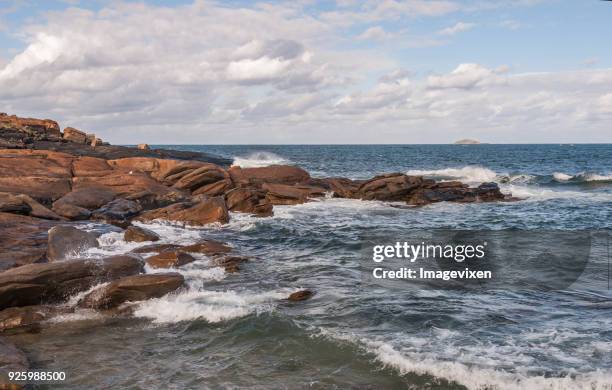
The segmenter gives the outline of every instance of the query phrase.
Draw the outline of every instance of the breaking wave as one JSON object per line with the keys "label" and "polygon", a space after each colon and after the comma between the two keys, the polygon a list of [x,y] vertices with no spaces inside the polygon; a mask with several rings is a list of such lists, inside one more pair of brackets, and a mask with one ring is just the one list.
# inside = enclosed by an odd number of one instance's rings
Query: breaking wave
{"label": "breaking wave", "polygon": [[262,151],[260,152],[254,152],[246,156],[238,156],[234,157],[232,166],[239,166],[244,168],[255,167],[263,167],[273,165],[283,165],[290,164],[291,161],[273,153],[269,152]]}

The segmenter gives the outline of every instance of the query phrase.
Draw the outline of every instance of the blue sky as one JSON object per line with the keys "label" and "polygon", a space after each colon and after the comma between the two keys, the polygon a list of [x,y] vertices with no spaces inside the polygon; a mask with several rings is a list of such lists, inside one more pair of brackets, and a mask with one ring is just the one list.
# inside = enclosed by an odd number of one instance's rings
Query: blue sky
{"label": "blue sky", "polygon": [[132,2],[122,1],[56,1],[0,0],[0,110],[18,114],[57,118],[62,124],[88,128],[115,142],[202,143],[230,143],[238,137],[242,143],[439,143],[469,136],[492,142],[612,142],[610,123],[612,112],[612,54],[609,41],[612,31],[612,2],[563,0],[425,0],[251,2],[165,1]]}

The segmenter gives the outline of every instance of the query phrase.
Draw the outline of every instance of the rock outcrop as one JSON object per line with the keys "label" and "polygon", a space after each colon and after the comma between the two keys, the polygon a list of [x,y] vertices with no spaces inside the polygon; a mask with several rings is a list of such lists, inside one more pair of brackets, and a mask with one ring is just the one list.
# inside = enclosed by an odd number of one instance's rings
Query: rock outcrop
{"label": "rock outcrop", "polygon": [[46,261],[48,230],[57,223],[56,221],[46,220],[10,213],[6,213],[0,212],[0,271],[10,268],[33,263],[37,263]]}
{"label": "rock outcrop", "polygon": [[181,266],[192,262],[196,260],[193,256],[180,250],[168,250],[160,252],[156,255],[150,257],[145,260],[148,266],[155,268],[177,268]]}
{"label": "rock outcrop", "polygon": [[98,260],[93,259],[58,262],[42,264],[31,264],[10,269],[0,273],[0,310],[10,307],[36,305],[42,303],[61,302],[71,295],[87,289],[96,284],[126,276],[137,274],[143,271],[142,261],[138,258],[131,256],[116,256]]}
{"label": "rock outcrop", "polygon": [[99,235],[94,233],[85,231],[71,226],[55,226],[49,230],[48,235],[47,259],[50,261],[57,261],[72,257],[73,258],[90,248],[97,248],[99,244],[97,239]]}
{"label": "rock outcrop", "polygon": [[184,277],[178,273],[158,273],[152,274],[135,275],[121,278],[91,292],[84,297],[78,304],[81,307],[89,308],[98,310],[115,308],[126,302],[134,302],[154,298],[158,298],[178,289],[184,284]]}
{"label": "rock outcrop", "polygon": [[124,240],[127,242],[139,242],[150,241],[154,242],[159,240],[161,238],[156,233],[151,230],[140,227],[134,226],[129,226],[124,233]]}
{"label": "rock outcrop", "polygon": [[244,188],[236,188],[229,191],[225,194],[228,209],[232,211],[246,213],[254,214],[261,217],[265,217],[273,215],[273,205],[266,196],[266,192],[258,189]]}
{"label": "rock outcrop", "polygon": [[231,167],[228,171],[232,180],[237,186],[245,187],[252,186],[257,187],[264,183],[271,183],[291,185],[307,182],[311,176],[303,169],[295,166],[281,165],[271,165],[273,166],[251,168]]}
{"label": "rock outcrop", "polygon": [[220,197],[213,197],[194,204],[190,202],[177,203],[163,208],[149,211],[140,215],[137,219],[143,221],[149,221],[157,219],[163,219],[176,222],[184,223],[188,225],[192,225],[199,226],[212,223],[225,223],[229,222],[229,213],[224,199]]}

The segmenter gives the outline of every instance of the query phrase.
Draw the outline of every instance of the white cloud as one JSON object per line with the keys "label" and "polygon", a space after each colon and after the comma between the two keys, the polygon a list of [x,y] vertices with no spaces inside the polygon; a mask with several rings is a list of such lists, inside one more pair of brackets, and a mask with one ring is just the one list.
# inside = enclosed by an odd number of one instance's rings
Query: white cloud
{"label": "white cloud", "polygon": [[[609,139],[612,69],[593,69],[577,72],[518,73],[509,67],[476,63],[450,64],[447,72],[435,74],[405,70],[395,53],[442,38],[433,31],[412,43],[407,33],[389,30],[387,20],[410,21],[412,17],[447,15],[462,9],[459,3],[444,1],[371,1],[347,3],[345,8],[317,14],[302,11],[298,3],[259,4],[253,7],[234,8],[202,1],[174,8],[116,2],[97,12],[75,8],[53,13],[18,31],[27,44],[23,50],[0,66],[0,107],[5,111],[22,115],[56,118],[62,123],[94,131],[115,143],[206,143],[421,142],[447,142],[462,137],[464,129],[484,141],[554,141],[562,133],[574,142],[588,135],[590,141]],[[384,44],[358,42],[353,47],[355,31],[361,31],[361,39],[386,39]],[[466,22],[449,27],[454,34],[469,27]]]}
{"label": "white cloud", "polygon": [[445,35],[449,36],[457,34],[463,32],[471,30],[476,25],[473,23],[469,23],[459,22],[454,25],[443,29],[438,32],[441,35]]}
{"label": "white cloud", "polygon": [[452,88],[465,89],[469,89],[491,80],[495,76],[495,72],[481,65],[473,63],[464,63],[466,64],[461,64],[449,74],[433,76],[429,76],[427,80],[427,84],[429,88],[438,89]]}

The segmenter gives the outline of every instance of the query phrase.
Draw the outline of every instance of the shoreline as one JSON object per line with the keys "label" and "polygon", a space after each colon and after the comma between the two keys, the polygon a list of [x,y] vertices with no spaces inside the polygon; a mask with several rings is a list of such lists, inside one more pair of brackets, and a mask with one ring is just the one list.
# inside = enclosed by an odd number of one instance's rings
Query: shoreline
{"label": "shoreline", "polygon": [[[195,261],[195,254],[207,256],[228,273],[238,273],[250,257],[222,242],[206,239],[183,245],[155,244],[160,238],[156,233],[132,224],[132,221],[146,222],[161,219],[181,224],[197,226],[229,223],[231,213],[245,213],[260,217],[273,216],[274,206],[303,204],[314,198],[329,196],[340,198],[400,202],[415,207],[444,201],[466,203],[516,201],[511,196],[502,194],[496,183],[484,183],[474,188],[457,181],[444,182],[398,173],[382,174],[366,180],[352,180],[345,178],[313,178],[302,168],[290,165],[276,165],[253,168],[229,167],[229,160],[201,153],[151,149],[145,143],[137,148],[112,146],[78,129],[68,128],[61,132],[57,122],[0,115],[0,233],[6,238],[0,246],[0,335],[40,330],[53,317],[70,313],[79,308],[94,309],[104,316],[130,316],[133,303],[160,297],[185,288],[185,278],[174,270]],[[126,241],[142,244],[130,253],[105,258],[62,261],[72,252],[97,247],[98,235],[78,228],[88,221],[111,225],[121,233]],[[283,298],[291,302],[307,301],[314,293],[309,290],[298,290]],[[17,349],[10,349],[0,357],[19,362],[21,371],[27,369],[27,362],[16,358]],[[163,269],[164,273],[146,273],[145,267]],[[68,303],[68,298],[85,293],[77,302]],[[98,283],[107,283],[92,290]],[[155,253],[146,257],[140,254]]]}

